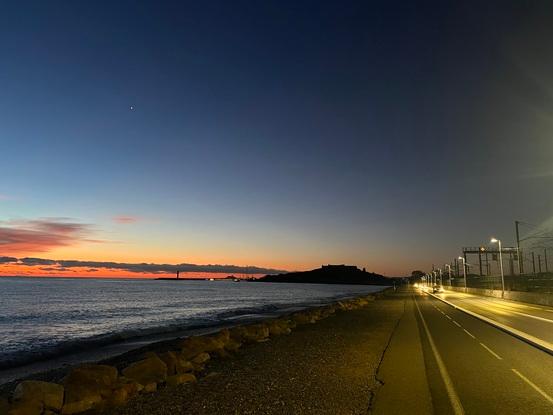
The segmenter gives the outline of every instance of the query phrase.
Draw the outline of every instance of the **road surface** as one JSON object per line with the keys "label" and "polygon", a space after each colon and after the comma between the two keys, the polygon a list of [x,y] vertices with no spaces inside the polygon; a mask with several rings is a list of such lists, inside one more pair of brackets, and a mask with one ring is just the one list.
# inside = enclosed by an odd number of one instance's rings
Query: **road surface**
{"label": "road surface", "polygon": [[551,344],[553,349],[553,308],[539,305],[534,305],[506,300],[490,297],[485,297],[452,291],[446,291],[435,295],[441,298],[463,308],[476,313]]}
{"label": "road surface", "polygon": [[[413,357],[413,367],[423,367],[416,375],[410,375],[410,382],[426,383],[431,403],[429,413],[442,414],[553,414],[553,356],[542,351],[421,291],[412,290],[410,297],[411,307],[406,307],[406,316],[411,311],[415,317],[414,322],[418,327],[418,337],[422,351],[423,365],[417,364],[418,357],[411,340],[386,352],[397,356],[398,350]],[[393,413],[424,413],[412,410],[415,406],[409,402],[418,399],[408,394],[405,387],[394,390],[394,385],[406,384],[400,380],[404,377],[401,368],[393,369],[397,358],[387,360],[385,355],[382,370],[388,374],[383,380],[382,395],[375,398],[374,413],[380,414],[389,413],[389,402],[406,402],[395,409]],[[503,318],[507,318],[506,306],[497,304],[495,312]],[[520,315],[513,313],[511,322],[523,323]],[[471,299],[474,303],[485,308],[475,299]],[[422,392],[421,399],[428,400]]]}

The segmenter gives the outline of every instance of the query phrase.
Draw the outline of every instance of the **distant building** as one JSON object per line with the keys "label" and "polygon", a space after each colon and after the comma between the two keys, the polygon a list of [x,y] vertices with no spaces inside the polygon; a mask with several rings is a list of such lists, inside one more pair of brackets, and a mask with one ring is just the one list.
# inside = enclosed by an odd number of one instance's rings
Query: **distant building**
{"label": "distant building", "polygon": [[337,265],[327,264],[329,265],[322,265],[321,268],[323,271],[334,272],[352,272],[361,271],[355,266],[347,265],[343,264]]}

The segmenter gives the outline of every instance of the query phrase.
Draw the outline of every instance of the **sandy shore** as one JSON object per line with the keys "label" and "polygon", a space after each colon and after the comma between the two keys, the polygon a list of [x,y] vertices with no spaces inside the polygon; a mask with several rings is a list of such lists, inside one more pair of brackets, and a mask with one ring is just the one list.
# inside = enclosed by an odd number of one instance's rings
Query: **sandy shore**
{"label": "sandy shore", "polygon": [[289,335],[272,338],[266,342],[244,346],[232,358],[211,360],[198,383],[161,388],[158,392],[137,397],[121,408],[106,410],[102,414],[309,414],[354,414],[367,413],[373,392],[378,386],[375,376],[385,350],[404,310],[404,300],[396,296],[384,296],[362,309],[341,312],[317,323],[298,327]]}

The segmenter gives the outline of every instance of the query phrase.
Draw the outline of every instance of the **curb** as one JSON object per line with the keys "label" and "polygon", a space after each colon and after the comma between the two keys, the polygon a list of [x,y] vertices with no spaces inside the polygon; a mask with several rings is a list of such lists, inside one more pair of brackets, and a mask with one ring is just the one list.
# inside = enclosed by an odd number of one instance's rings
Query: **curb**
{"label": "curb", "polygon": [[431,293],[424,291],[427,294],[460,311],[484,322],[498,329],[543,351],[553,356],[553,344],[503,324],[477,313],[471,311],[454,304]]}

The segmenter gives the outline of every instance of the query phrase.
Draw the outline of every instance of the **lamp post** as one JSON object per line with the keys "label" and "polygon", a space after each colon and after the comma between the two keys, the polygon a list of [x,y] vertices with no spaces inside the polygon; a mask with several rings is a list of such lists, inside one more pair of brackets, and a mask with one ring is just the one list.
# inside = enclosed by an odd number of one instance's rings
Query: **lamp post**
{"label": "lamp post", "polygon": [[502,248],[501,241],[495,238],[491,238],[491,243],[498,243],[499,254],[500,270],[501,275],[502,291],[502,298],[504,298],[505,285],[504,284],[504,276],[502,258]]}
{"label": "lamp post", "polygon": [[461,257],[457,258],[462,261],[463,268],[463,272],[464,282],[465,294],[467,291],[467,287],[466,270],[466,266],[464,257],[459,256]]}
{"label": "lamp post", "polygon": [[451,273],[451,265],[449,264],[444,264],[445,266],[448,270],[449,281],[449,285],[452,286]]}

